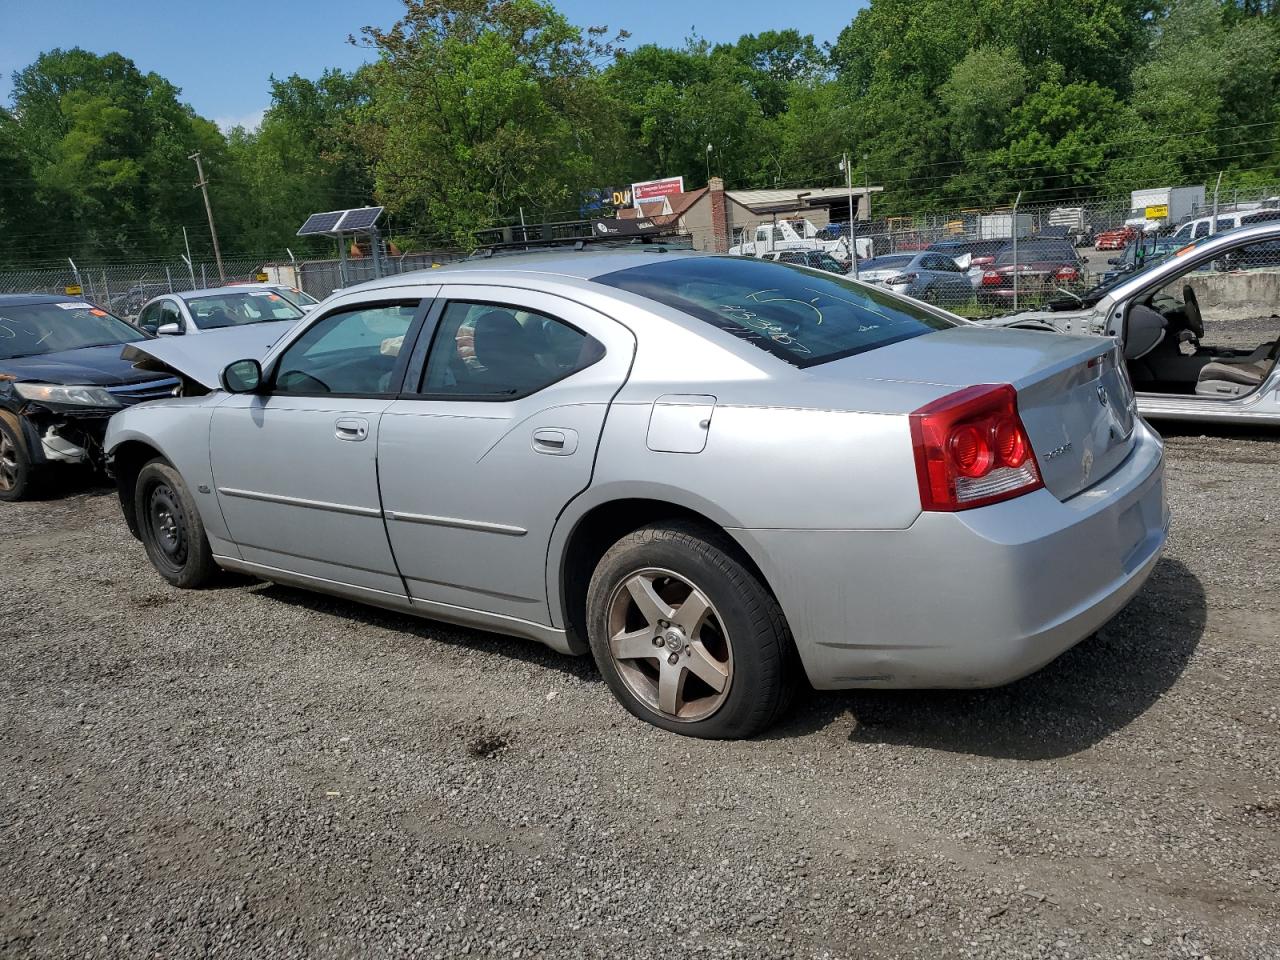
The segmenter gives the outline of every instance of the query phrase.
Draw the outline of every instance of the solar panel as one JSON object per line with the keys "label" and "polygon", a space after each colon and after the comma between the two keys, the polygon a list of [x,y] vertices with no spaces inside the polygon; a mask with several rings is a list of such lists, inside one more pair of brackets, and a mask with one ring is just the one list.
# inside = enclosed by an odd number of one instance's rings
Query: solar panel
{"label": "solar panel", "polygon": [[339,222],[348,211],[340,210],[338,211],[316,213],[310,216],[298,231],[296,236],[302,236],[331,233]]}
{"label": "solar panel", "polygon": [[343,232],[349,232],[369,229],[375,224],[381,215],[384,208],[380,206],[353,209],[346,211],[337,229]]}

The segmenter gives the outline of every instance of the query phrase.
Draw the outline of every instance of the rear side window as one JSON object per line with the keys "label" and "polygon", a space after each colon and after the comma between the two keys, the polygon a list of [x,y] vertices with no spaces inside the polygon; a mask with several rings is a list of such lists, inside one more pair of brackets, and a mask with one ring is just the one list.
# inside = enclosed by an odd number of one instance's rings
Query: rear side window
{"label": "rear side window", "polygon": [[729,333],[796,366],[805,367],[857,354],[959,324],[883,292],[830,274],[818,275],[789,265],[742,257],[694,257],[664,260],[603,275],[595,281],[668,305]]}
{"label": "rear side window", "polygon": [[433,341],[421,390],[423,394],[459,399],[509,400],[527,396],[593,364],[604,356],[604,346],[583,332],[557,319],[508,305],[454,301],[445,308]]}

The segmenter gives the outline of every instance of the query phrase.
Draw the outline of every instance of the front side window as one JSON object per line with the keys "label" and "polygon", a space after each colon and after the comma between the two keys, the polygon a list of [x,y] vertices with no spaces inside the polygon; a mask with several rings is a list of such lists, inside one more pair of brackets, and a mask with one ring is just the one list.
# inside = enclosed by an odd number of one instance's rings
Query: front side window
{"label": "front side window", "polygon": [[884,291],[830,274],[819,275],[787,265],[737,257],[690,257],[668,259],[595,277],[594,281],[660,302],[706,322],[798,367],[810,366],[959,325],[958,321],[949,320]]}
{"label": "front side window", "polygon": [[589,335],[557,319],[513,306],[453,301],[444,310],[432,343],[421,393],[452,398],[514,399],[533,393],[597,362],[604,354],[604,347]]}
{"label": "front side window", "polygon": [[137,329],[89,303],[81,301],[68,301],[35,304],[0,305],[0,360],[42,355],[89,347],[132,343],[146,338]]}
{"label": "front side window", "polygon": [[1207,221],[1202,221],[1196,225],[1194,235],[1195,238],[1200,238],[1208,235],[1210,231],[1210,223]]}
{"label": "front side window", "polygon": [[285,350],[278,363],[274,389],[276,393],[378,395],[393,393],[393,378],[404,341],[417,309],[417,303],[379,305],[353,309],[327,315],[307,330]]}
{"label": "front side window", "polygon": [[296,320],[304,315],[300,309],[278,294],[267,290],[248,292],[231,292],[207,295],[187,299],[187,307],[198,329],[205,330],[273,321]]}
{"label": "front side window", "polygon": [[138,318],[137,323],[138,327],[143,330],[154,335],[160,324],[160,315],[161,303],[152,303],[144,308]]}

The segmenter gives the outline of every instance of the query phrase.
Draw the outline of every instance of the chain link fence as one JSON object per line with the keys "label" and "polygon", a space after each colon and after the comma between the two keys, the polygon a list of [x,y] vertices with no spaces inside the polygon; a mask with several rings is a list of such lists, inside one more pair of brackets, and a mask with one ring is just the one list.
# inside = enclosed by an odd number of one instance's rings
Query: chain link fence
{"label": "chain link fence", "polygon": [[[767,256],[818,265],[816,256],[827,253],[845,268],[902,293],[933,301],[966,315],[986,315],[1036,306],[1063,292],[1078,293],[1190,240],[1253,222],[1280,218],[1279,184],[1207,195],[1182,202],[1155,203],[1135,209],[1131,195],[1055,204],[1029,203],[982,209],[960,209],[807,227],[799,223],[804,213],[784,214],[733,239],[734,244],[760,236],[760,228],[767,227]],[[215,263],[177,260],[121,264],[80,264],[54,268],[0,271],[0,293],[44,293],[80,296],[123,317],[134,318],[146,301],[161,294],[266,278],[323,299],[338,289],[376,278],[436,267],[465,257],[454,249],[391,256],[295,261],[291,258],[242,258],[223,260],[223,281]],[[485,232],[486,239],[497,244],[529,235],[530,228],[512,227]],[[549,226],[582,231],[582,220]]]}
{"label": "chain link fence", "polygon": [[184,260],[105,264],[68,264],[64,267],[0,271],[0,293],[50,294],[79,297],[128,320],[136,317],[145,303],[158,295],[220,286],[226,284],[267,281],[301,289],[317,299],[324,299],[335,290],[378,277],[434,267],[463,257],[461,253],[447,251],[409,254],[382,258],[376,267],[371,257],[302,261],[249,258],[224,259],[221,278],[216,262],[194,262],[189,266]]}

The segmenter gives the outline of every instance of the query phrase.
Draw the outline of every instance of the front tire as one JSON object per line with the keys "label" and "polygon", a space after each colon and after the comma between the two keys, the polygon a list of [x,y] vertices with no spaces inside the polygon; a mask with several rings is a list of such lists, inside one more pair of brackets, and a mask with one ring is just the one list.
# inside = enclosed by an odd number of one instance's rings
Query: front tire
{"label": "front tire", "polygon": [[32,483],[36,471],[21,432],[4,417],[0,417],[0,501],[17,501],[26,499],[31,493]]}
{"label": "front tire", "polygon": [[197,507],[179,473],[168,464],[158,459],[147,463],[139,473],[135,487],[134,504],[143,543],[150,561],[163,578],[173,585],[182,588],[198,588],[211,582],[218,572]]}
{"label": "front tire", "polygon": [[791,704],[798,676],[794,644],[779,605],[755,573],[739,559],[735,546],[725,537],[696,524],[675,522],[641,528],[620,539],[598,563],[588,590],[588,634],[594,659],[615,697],[635,716],[671,732],[709,739],[735,739],[753,736],[773,724]]}

